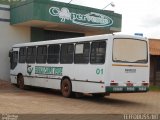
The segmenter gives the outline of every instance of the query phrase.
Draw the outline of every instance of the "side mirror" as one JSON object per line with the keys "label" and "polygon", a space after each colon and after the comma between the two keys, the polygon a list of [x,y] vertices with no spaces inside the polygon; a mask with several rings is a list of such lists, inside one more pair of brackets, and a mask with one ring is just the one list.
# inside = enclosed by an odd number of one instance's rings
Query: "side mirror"
{"label": "side mirror", "polygon": [[11,59],[12,55],[12,50],[10,50],[9,52],[9,56]]}

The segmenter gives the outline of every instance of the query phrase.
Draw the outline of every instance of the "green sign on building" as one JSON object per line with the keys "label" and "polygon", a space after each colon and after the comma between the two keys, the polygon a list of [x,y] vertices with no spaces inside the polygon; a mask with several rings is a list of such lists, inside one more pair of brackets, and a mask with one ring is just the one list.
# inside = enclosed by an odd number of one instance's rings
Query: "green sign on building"
{"label": "green sign on building", "polygon": [[112,18],[109,17],[103,14],[101,14],[96,12],[92,12],[86,13],[88,12],[87,10],[85,14],[84,12],[82,13],[81,11],[77,12],[77,13],[73,11],[74,12],[70,12],[71,10],[69,8],[65,7],[61,8],[57,7],[50,7],[49,10],[49,14],[55,18],[56,19],[60,19],[59,22],[64,22],[62,23],[69,22],[71,24],[75,24],[87,26],[96,27],[107,27],[112,25],[113,23],[113,22]]}
{"label": "green sign on building", "polygon": [[75,25],[88,27],[99,28],[106,30],[114,29],[116,31],[121,31],[121,21],[122,17],[121,14],[114,13],[113,11],[109,11],[96,9],[82,6],[65,3],[48,0],[27,0],[23,2],[22,2],[17,3],[19,4],[11,5],[11,24],[13,25],[17,24],[30,23],[31,26],[33,23],[33,21],[45,22],[67,25]]}
{"label": "green sign on building", "polygon": [[5,5],[17,4],[17,3],[27,1],[25,0],[0,0],[0,4],[7,4]]}

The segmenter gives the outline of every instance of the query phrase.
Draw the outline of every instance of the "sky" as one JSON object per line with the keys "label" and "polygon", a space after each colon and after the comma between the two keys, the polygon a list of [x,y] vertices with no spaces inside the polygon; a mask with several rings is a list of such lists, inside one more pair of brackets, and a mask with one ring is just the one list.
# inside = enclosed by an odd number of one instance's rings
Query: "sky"
{"label": "sky", "polygon": [[[160,39],[160,9],[159,4],[160,6],[160,0],[72,0],[72,1],[70,4],[74,4],[91,7],[95,8],[102,9],[110,3],[113,2],[115,5],[113,8],[110,4],[108,7],[107,6],[105,10],[110,10],[116,12],[114,13],[122,14],[122,29],[120,34],[128,34],[133,35],[136,33],[142,33],[144,37]],[[55,0],[56,1],[65,2],[67,3],[71,1],[71,0]]]}

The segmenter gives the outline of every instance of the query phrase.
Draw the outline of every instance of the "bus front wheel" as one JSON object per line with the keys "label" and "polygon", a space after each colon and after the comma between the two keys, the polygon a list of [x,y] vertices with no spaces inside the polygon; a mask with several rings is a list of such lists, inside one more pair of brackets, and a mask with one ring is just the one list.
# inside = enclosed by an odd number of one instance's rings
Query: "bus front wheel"
{"label": "bus front wheel", "polygon": [[68,98],[71,97],[72,97],[72,87],[71,82],[68,78],[64,78],[61,83],[61,91],[63,96]]}
{"label": "bus front wheel", "polygon": [[18,88],[23,89],[24,89],[24,81],[23,74],[22,76],[21,74],[17,76],[17,84]]}

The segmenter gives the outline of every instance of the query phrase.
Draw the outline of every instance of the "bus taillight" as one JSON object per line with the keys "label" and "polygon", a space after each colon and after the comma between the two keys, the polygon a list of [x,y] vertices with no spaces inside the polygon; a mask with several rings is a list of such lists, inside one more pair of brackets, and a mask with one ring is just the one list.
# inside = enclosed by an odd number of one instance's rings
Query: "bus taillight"
{"label": "bus taillight", "polygon": [[110,83],[110,86],[118,86],[118,83]]}
{"label": "bus taillight", "polygon": [[134,84],[129,81],[127,81],[126,86],[134,86],[132,85]]}
{"label": "bus taillight", "polygon": [[149,86],[149,83],[144,82],[143,81],[142,86]]}
{"label": "bus taillight", "polygon": [[110,86],[118,86],[118,82],[117,84],[114,80],[111,80]]}

